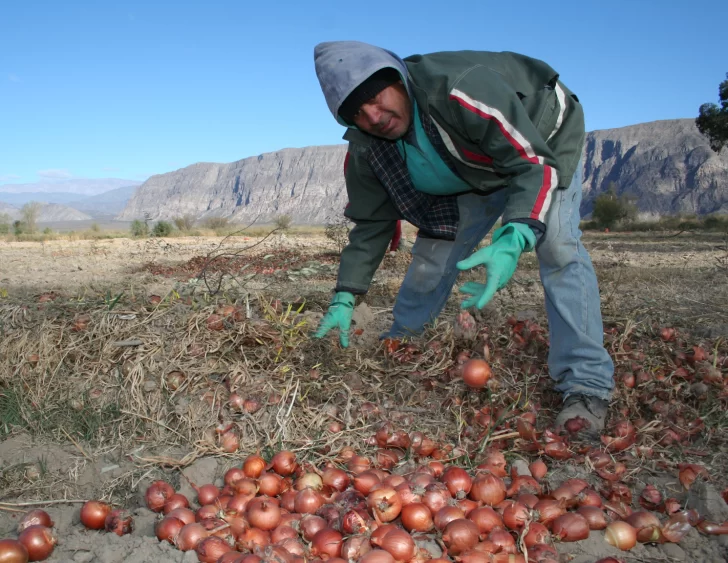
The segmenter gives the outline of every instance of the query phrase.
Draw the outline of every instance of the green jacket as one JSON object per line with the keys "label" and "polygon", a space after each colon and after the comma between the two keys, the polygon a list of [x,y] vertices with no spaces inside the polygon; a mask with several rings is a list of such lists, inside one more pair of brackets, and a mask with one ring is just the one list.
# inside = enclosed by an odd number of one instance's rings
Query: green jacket
{"label": "green jacket", "polygon": [[[433,121],[447,148],[456,171],[474,192],[486,194],[503,189],[507,190],[507,201],[502,223],[513,221],[526,222],[543,231],[545,218],[554,189],[569,187],[581,155],[585,133],[583,111],[578,100],[558,78],[558,73],[542,61],[510,52],[461,51],[416,55],[405,59],[410,94]],[[350,242],[342,253],[336,290],[365,294],[381,261],[400,215],[370,164],[368,147],[373,137],[351,128],[343,137],[349,141],[350,160],[346,176],[346,185],[350,204],[345,213],[356,225],[350,233]]]}

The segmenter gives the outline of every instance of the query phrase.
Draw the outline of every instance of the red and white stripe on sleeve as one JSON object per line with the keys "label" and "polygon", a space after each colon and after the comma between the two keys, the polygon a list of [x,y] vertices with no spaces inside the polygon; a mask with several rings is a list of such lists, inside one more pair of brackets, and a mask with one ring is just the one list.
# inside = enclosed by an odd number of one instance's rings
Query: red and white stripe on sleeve
{"label": "red and white stripe on sleeve", "polygon": [[483,118],[494,122],[508,141],[523,159],[531,163],[543,166],[544,172],[541,186],[534,205],[530,213],[529,218],[544,222],[546,214],[550,206],[552,195],[558,184],[558,178],[557,171],[552,167],[544,163],[544,159],[536,154],[531,144],[505,117],[501,111],[471,97],[457,89],[453,89],[450,94],[450,99],[454,100],[464,108]]}

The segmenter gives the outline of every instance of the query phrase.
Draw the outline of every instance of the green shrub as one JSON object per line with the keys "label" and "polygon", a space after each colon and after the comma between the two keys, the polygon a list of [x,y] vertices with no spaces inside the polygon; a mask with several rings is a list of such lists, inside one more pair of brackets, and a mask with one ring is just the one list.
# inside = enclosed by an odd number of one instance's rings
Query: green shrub
{"label": "green shrub", "polygon": [[23,235],[26,231],[26,227],[24,223],[22,221],[16,220],[13,224],[13,229],[14,233],[16,236]]}
{"label": "green shrub", "polygon": [[158,221],[155,225],[152,231],[152,236],[157,237],[166,237],[170,235],[173,229],[172,224],[166,221]]}
{"label": "green shrub", "polygon": [[91,231],[96,233],[100,232],[100,226],[98,225],[99,224],[95,222],[91,224],[90,229]]}
{"label": "green shrub", "polygon": [[7,223],[0,223],[0,234],[9,234],[10,230],[10,225]]}
{"label": "green shrub", "polygon": [[292,217],[289,215],[278,215],[274,220],[275,228],[284,231],[289,229],[292,223]]}
{"label": "green shrub", "polygon": [[133,237],[147,237],[149,234],[149,228],[147,222],[136,219],[131,223],[130,230]]}
{"label": "green shrub", "polygon": [[53,234],[53,230],[49,227],[46,227],[43,231],[44,236],[45,235],[48,235]]}
{"label": "green shrub", "polygon": [[196,219],[194,215],[190,214],[186,214],[179,217],[174,218],[173,221],[177,229],[181,231],[190,231],[193,227]]}
{"label": "green shrub", "polygon": [[603,228],[612,228],[619,223],[633,221],[637,215],[637,209],[635,204],[626,196],[617,196],[615,185],[611,183],[607,192],[600,195],[596,198],[592,215],[592,219],[598,223]]}

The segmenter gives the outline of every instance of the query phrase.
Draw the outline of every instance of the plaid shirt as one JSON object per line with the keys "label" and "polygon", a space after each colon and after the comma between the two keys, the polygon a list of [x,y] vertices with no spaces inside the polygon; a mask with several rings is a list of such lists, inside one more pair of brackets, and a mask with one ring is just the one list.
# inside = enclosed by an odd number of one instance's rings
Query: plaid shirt
{"label": "plaid shirt", "polygon": [[[414,187],[405,161],[395,143],[380,139],[375,139],[370,146],[368,161],[374,173],[385,188],[395,206],[404,219],[416,226],[425,234],[434,238],[453,240],[457,232],[459,217],[457,196],[432,195],[419,191]],[[423,127],[430,141],[438,154],[451,170],[457,175],[441,136],[427,114],[419,111]]]}

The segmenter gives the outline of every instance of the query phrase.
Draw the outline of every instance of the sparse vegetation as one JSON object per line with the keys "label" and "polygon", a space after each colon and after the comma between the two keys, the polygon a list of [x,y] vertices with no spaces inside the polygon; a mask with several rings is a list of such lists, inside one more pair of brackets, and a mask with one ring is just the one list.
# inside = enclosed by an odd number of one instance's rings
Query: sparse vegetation
{"label": "sparse vegetation", "polygon": [[226,217],[208,217],[203,221],[202,225],[204,228],[216,231],[229,228],[229,219]]}
{"label": "sparse vegetation", "polygon": [[90,229],[91,231],[96,233],[100,232],[100,226],[98,225],[99,224],[95,222],[90,225]]}
{"label": "sparse vegetation", "polygon": [[170,235],[173,229],[172,224],[166,221],[158,221],[155,225],[152,231],[152,236],[157,237],[166,237]]}
{"label": "sparse vegetation", "polygon": [[195,224],[196,218],[193,214],[185,214],[185,215],[173,218],[173,221],[176,228],[180,231],[185,231],[183,232],[191,231]]}
{"label": "sparse vegetation", "polygon": [[137,238],[146,237],[149,235],[149,227],[147,221],[142,221],[136,218],[131,224],[130,229],[132,236]]}
{"label": "sparse vegetation", "polygon": [[625,195],[618,196],[616,192],[616,186],[613,182],[609,184],[607,192],[600,195],[596,198],[592,214],[592,218],[600,228],[606,228],[613,229],[617,224],[635,220],[637,213],[637,209],[635,204]]}
{"label": "sparse vegetation", "polygon": [[325,237],[335,243],[338,253],[340,254],[348,243],[348,236],[351,229],[351,221],[341,214],[335,217],[329,218],[325,226]]}
{"label": "sparse vegetation", "polygon": [[32,234],[36,232],[37,228],[37,221],[41,206],[41,203],[32,201],[27,203],[21,208],[22,220],[26,227],[26,232]]}
{"label": "sparse vegetation", "polygon": [[699,115],[696,119],[696,125],[701,133],[709,139],[710,143],[711,149],[717,153],[728,143],[728,72],[725,79],[719,86],[719,91],[720,107],[713,103],[706,103],[700,106],[699,111]]}
{"label": "sparse vegetation", "polygon": [[10,232],[11,220],[10,216],[5,213],[0,213],[0,234],[7,234]]}
{"label": "sparse vegetation", "polygon": [[275,228],[279,230],[285,231],[289,230],[292,224],[292,217],[289,215],[279,215],[274,219]]}

